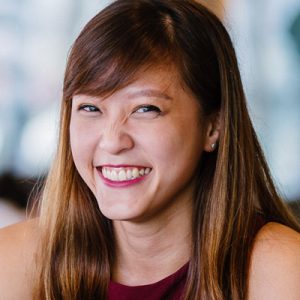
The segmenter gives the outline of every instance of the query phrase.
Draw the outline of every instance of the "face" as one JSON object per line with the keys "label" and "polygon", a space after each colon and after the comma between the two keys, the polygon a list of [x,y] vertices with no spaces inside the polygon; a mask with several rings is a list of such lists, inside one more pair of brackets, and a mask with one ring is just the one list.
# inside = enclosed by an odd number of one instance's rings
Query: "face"
{"label": "face", "polygon": [[209,127],[208,122],[201,115],[201,109],[197,101],[188,90],[183,88],[181,83],[174,70],[158,67],[139,73],[134,82],[105,98],[80,94],[73,97],[72,102],[72,111],[70,127],[71,147],[74,161],[78,171],[97,199],[101,211],[109,219],[141,222],[152,218],[175,207],[183,206],[191,202],[193,190],[193,179],[196,168],[204,148],[210,143],[207,132]]}

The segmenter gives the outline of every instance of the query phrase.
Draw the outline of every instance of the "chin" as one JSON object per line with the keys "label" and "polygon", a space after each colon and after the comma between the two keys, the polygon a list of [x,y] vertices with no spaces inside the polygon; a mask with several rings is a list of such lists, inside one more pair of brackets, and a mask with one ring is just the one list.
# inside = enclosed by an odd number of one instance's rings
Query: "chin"
{"label": "chin", "polygon": [[139,217],[139,215],[134,213],[133,212],[132,208],[118,207],[103,207],[103,205],[99,204],[100,210],[105,217],[113,221],[128,221],[133,220]]}

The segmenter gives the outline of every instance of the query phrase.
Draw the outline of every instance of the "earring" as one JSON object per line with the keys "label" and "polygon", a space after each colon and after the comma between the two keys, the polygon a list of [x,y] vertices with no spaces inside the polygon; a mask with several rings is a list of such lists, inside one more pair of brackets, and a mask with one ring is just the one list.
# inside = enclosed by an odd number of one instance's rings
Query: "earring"
{"label": "earring", "polygon": [[216,143],[212,143],[214,144],[211,144],[211,147],[212,151],[215,149],[216,145]]}

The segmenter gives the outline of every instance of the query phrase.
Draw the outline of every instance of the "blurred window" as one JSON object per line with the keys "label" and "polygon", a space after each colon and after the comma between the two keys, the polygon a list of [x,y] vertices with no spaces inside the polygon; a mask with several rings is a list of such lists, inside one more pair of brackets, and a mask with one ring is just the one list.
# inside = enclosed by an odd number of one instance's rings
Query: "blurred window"
{"label": "blurred window", "polygon": [[46,173],[54,151],[57,132],[57,114],[60,102],[63,77],[67,55],[73,41],[86,22],[110,1],[58,0],[0,0],[0,134],[0,175],[4,173],[10,173],[20,177],[37,177]]}
{"label": "blurred window", "polygon": [[300,199],[300,106],[300,0],[267,0],[263,1],[257,0],[227,0],[228,6],[227,23],[237,49],[243,79],[253,121],[258,133],[267,157],[273,175],[286,200],[295,200]]}

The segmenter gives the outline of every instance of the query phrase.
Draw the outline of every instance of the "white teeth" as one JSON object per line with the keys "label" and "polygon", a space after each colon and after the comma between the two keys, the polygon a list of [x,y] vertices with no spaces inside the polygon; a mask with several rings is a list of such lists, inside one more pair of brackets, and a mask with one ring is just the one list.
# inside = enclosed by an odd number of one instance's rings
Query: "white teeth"
{"label": "white teeth", "polygon": [[121,170],[118,175],[119,182],[120,181],[125,181],[127,179],[125,170]]}
{"label": "white teeth", "polygon": [[104,168],[102,168],[102,173],[104,177],[107,177],[107,170]]}
{"label": "white teeth", "polygon": [[131,170],[128,169],[126,172],[126,174],[127,180],[133,179],[132,178],[132,174]]}
{"label": "white teeth", "polygon": [[106,178],[113,181],[121,181],[132,180],[148,174],[150,173],[151,169],[149,168],[140,168],[142,169],[134,168],[113,168],[103,167],[102,170],[102,176]]}
{"label": "white teeth", "polygon": [[136,168],[134,168],[132,172],[133,179],[134,178],[138,178],[139,176],[139,170]]}
{"label": "white teeth", "polygon": [[114,169],[111,173],[111,179],[115,181],[119,180],[118,179],[118,176],[116,171]]}

